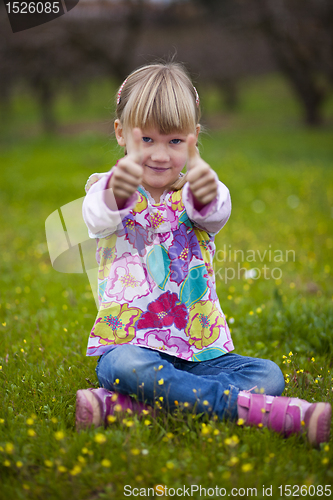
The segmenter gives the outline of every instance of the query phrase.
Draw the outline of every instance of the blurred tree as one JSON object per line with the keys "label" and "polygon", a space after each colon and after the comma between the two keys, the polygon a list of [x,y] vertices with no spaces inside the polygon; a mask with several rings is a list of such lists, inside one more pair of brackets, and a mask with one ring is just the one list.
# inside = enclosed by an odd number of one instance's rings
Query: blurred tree
{"label": "blurred tree", "polygon": [[[123,0],[119,2],[110,1],[96,2],[95,7],[92,1],[90,7],[78,8],[73,16],[68,17],[67,23],[69,42],[83,54],[89,60],[93,60],[100,65],[104,73],[116,78],[120,83],[133,67],[133,60],[137,44],[142,31],[145,14],[145,5],[148,0]],[[99,5],[100,9],[95,8]]]}
{"label": "blurred tree", "polygon": [[251,31],[259,31],[266,37],[277,65],[291,85],[304,110],[305,120],[308,125],[314,126],[322,123],[322,107],[332,90],[333,76],[333,0],[192,0],[196,3],[201,5],[214,22],[222,26],[226,24],[235,25]]}
{"label": "blurred tree", "polygon": [[0,85],[0,103],[3,114],[8,114],[10,99],[13,89],[19,85],[26,85],[31,89],[39,105],[42,125],[45,131],[52,132],[58,127],[54,109],[55,98],[64,87],[82,87],[85,82],[101,75],[111,76],[121,81],[132,68],[134,55],[142,24],[145,0],[124,0],[117,2],[107,0],[95,1],[84,2],[82,10],[80,4],[68,14],[57,20],[34,28],[13,34],[3,4],[0,4],[0,70],[3,76]]}
{"label": "blurred tree", "polygon": [[322,106],[332,89],[333,79],[333,0],[260,0],[257,4],[259,26],[269,41],[278,65],[283,73],[287,77],[304,109],[306,123],[312,126],[320,124],[322,120]]}

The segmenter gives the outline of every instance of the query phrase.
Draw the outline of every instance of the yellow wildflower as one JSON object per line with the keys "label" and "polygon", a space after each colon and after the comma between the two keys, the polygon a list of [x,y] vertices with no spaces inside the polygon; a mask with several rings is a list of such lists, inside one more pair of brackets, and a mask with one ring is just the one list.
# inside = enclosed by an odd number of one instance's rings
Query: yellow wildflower
{"label": "yellow wildflower", "polygon": [[5,445],[5,452],[11,454],[12,454],[14,450],[14,446],[13,443],[7,442]]}
{"label": "yellow wildflower", "polygon": [[55,432],[55,439],[59,441],[63,439],[64,439],[65,435],[65,433],[64,432],[60,430],[60,431]]}
{"label": "yellow wildflower", "polygon": [[105,443],[107,439],[105,435],[101,433],[97,433],[94,438],[95,442],[99,443],[100,444],[101,444]]}
{"label": "yellow wildflower", "polygon": [[248,472],[252,470],[253,466],[251,463],[245,463],[247,464],[243,464],[242,467],[242,471],[244,472]]}
{"label": "yellow wildflower", "polygon": [[75,476],[80,473],[81,473],[82,469],[79,465],[75,465],[71,471],[70,472],[71,475]]}
{"label": "yellow wildflower", "polygon": [[106,468],[112,467],[111,466],[111,461],[108,459],[103,459],[101,463],[102,466]]}

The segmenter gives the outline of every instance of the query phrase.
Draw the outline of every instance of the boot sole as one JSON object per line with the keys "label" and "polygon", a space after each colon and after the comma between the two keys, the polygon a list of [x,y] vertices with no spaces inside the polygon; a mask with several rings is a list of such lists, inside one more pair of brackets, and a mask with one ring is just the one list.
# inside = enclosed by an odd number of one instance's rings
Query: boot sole
{"label": "boot sole", "polygon": [[307,436],[309,441],[312,446],[318,447],[321,443],[328,442],[330,436],[331,418],[332,412],[331,405],[328,403],[321,402],[323,403],[316,403],[311,405],[305,416],[305,425],[307,429]]}
{"label": "boot sole", "polygon": [[78,390],[76,394],[76,430],[79,431],[87,428],[93,425],[93,409],[85,394],[87,390]]}

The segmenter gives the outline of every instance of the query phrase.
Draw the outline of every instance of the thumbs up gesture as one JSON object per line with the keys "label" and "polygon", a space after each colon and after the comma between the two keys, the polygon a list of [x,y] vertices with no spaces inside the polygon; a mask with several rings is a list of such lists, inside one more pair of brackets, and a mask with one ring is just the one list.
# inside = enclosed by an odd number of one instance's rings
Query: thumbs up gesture
{"label": "thumbs up gesture", "polygon": [[143,169],[142,164],[143,160],[142,143],[142,134],[140,128],[134,128],[127,144],[128,154],[118,162],[109,181],[108,188],[112,189],[118,208],[121,209],[125,204],[127,199],[135,192],[142,181],[143,173]]}
{"label": "thumbs up gesture", "polygon": [[217,195],[218,188],[215,174],[208,164],[202,159],[196,146],[197,137],[193,134],[187,135],[187,152],[188,156],[187,163],[187,179],[189,183],[190,189],[194,197],[195,203],[195,207],[198,211],[204,206],[214,200]]}

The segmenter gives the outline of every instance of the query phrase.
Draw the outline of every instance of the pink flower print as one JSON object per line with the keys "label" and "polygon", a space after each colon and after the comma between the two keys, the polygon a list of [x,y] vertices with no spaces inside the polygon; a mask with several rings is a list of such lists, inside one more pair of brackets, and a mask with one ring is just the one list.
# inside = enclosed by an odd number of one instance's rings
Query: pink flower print
{"label": "pink flower print", "polygon": [[185,278],[188,273],[190,262],[195,255],[198,259],[202,259],[202,255],[196,235],[194,231],[187,232],[185,225],[181,225],[179,229],[174,232],[174,239],[169,250],[169,257],[171,261],[170,268],[170,280],[175,282],[179,285]]}
{"label": "pink flower print", "polygon": [[177,294],[168,291],[163,294],[156,300],[148,305],[148,311],[142,314],[138,322],[137,327],[139,329],[152,328],[161,328],[170,326],[175,323],[176,328],[180,330],[186,328],[188,312],[185,304],[180,303]]}
{"label": "pink flower print", "polygon": [[213,268],[211,264],[207,262],[205,262],[205,264],[209,278],[211,278],[211,280],[214,276],[214,272]]}
{"label": "pink flower print", "polygon": [[109,297],[117,301],[130,303],[137,298],[145,296],[151,293],[154,285],[141,260],[138,255],[134,256],[129,255],[117,260],[113,264],[112,268],[105,291],[104,298]]}
{"label": "pink flower print", "polygon": [[160,211],[154,211],[154,212],[146,216],[146,217],[149,216],[151,224],[151,225],[154,229],[158,229],[159,226],[165,222],[165,220],[163,216]]}
{"label": "pink flower print", "polygon": [[167,233],[169,236],[170,230],[176,230],[178,225],[178,221],[173,210],[168,207],[164,205],[159,206],[149,210],[149,213],[145,214],[145,218],[148,224],[148,227],[152,228],[154,232],[159,233]]}
{"label": "pink flower print", "polygon": [[154,330],[150,330],[146,332],[143,339],[138,339],[137,342],[138,345],[145,346],[162,351],[166,351],[169,354],[177,355],[179,357],[183,359],[191,359],[193,353],[188,344],[185,340],[179,337],[170,336],[171,332],[170,329],[162,330],[156,329]]}

